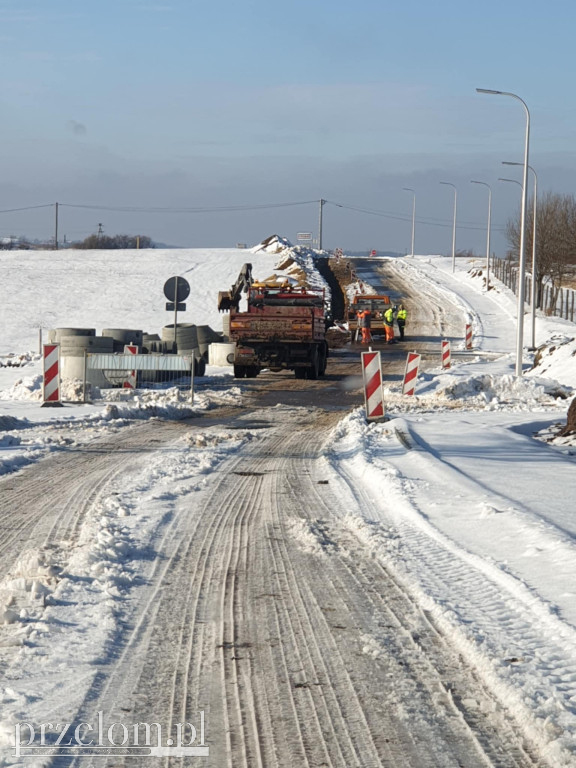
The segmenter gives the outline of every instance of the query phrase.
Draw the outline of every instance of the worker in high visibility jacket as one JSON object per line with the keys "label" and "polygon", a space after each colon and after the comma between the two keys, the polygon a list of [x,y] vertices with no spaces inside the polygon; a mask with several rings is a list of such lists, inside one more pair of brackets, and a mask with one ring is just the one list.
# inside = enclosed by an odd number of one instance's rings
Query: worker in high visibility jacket
{"label": "worker in high visibility jacket", "polygon": [[395,343],[394,336],[394,310],[391,305],[386,311],[383,318],[386,340],[387,344]]}
{"label": "worker in high visibility jacket", "polygon": [[362,343],[368,343],[372,340],[371,333],[371,313],[369,309],[364,309],[357,313],[358,322],[358,326],[361,330],[361,339]]}
{"label": "worker in high visibility jacket", "polygon": [[407,311],[403,304],[399,304],[396,316],[396,321],[398,326],[400,338],[402,340],[404,339],[405,327],[407,316]]}

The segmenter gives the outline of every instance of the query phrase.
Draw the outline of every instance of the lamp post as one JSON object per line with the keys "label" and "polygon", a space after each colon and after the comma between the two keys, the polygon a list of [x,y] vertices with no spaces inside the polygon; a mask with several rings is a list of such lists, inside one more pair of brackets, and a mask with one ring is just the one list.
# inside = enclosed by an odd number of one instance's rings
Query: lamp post
{"label": "lamp post", "polygon": [[411,247],[411,257],[414,258],[414,253],[415,231],[415,214],[416,194],[414,189],[410,188],[402,188],[406,191],[409,191],[413,193],[413,201],[412,220],[412,224]]}
{"label": "lamp post", "polygon": [[518,185],[522,190],[522,184],[518,181],[514,179],[504,178],[498,178],[498,181],[505,182],[513,183]]}
{"label": "lamp post", "polygon": [[[532,312],[531,325],[531,350],[536,350],[535,337],[536,313],[536,273],[537,259],[536,250],[537,228],[537,174],[533,167],[529,164],[528,168],[532,171],[534,178],[533,222],[532,251],[532,271],[531,294],[531,308]],[[521,166],[523,163],[504,161],[501,164],[515,166]]]}
{"label": "lamp post", "polygon": [[489,290],[490,258],[491,225],[491,201],[492,191],[490,185],[485,182],[472,180],[471,183],[479,184],[487,187],[489,191],[488,198],[488,208],[487,231],[486,261],[486,292],[490,291]]}
{"label": "lamp post", "polygon": [[457,200],[457,189],[455,185],[449,182],[440,181],[440,184],[451,186],[454,190],[454,202],[453,225],[452,248],[452,272],[455,272],[455,253],[456,231]]}
{"label": "lamp post", "polygon": [[518,300],[517,317],[517,330],[516,363],[515,372],[517,376],[522,376],[522,359],[523,341],[525,281],[525,233],[527,198],[527,180],[529,157],[530,115],[527,105],[519,96],[513,93],[494,90],[478,88],[475,90],[479,93],[508,96],[521,102],[524,108],[526,117],[525,146],[523,170],[521,217],[519,268]]}

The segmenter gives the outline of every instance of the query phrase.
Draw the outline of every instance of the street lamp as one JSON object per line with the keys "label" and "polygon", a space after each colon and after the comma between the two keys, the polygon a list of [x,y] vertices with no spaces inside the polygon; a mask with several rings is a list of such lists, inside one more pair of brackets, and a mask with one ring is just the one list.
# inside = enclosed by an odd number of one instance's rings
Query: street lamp
{"label": "street lamp", "polygon": [[413,192],[413,200],[412,223],[412,227],[411,250],[411,257],[414,258],[414,252],[415,230],[415,214],[416,194],[414,189],[410,188],[403,188],[403,190]]}
{"label": "street lamp", "polygon": [[481,181],[472,180],[471,183],[479,184],[487,187],[489,191],[488,200],[488,208],[487,231],[486,261],[486,291],[489,292],[489,279],[490,257],[491,224],[491,201],[492,191],[490,185]]}
{"label": "street lamp", "polygon": [[455,253],[456,231],[456,225],[457,203],[457,189],[455,185],[448,182],[440,181],[439,183],[453,187],[454,191],[454,204],[453,225],[452,248],[452,272],[456,271],[455,270]]}
{"label": "street lamp", "polygon": [[[533,167],[530,164],[528,167],[534,175],[534,189],[533,212],[533,230],[532,253],[532,271],[531,294],[531,308],[532,312],[531,333],[531,347],[532,351],[536,349],[535,340],[536,310],[536,268],[537,262],[536,249],[537,227],[537,175]],[[523,163],[504,161],[501,164],[515,166],[521,166]]]}
{"label": "street lamp", "polygon": [[526,103],[516,94],[502,91],[476,88],[477,93],[509,96],[521,102],[524,108],[526,117],[525,146],[523,170],[521,217],[519,268],[519,282],[518,291],[516,363],[515,372],[517,376],[522,376],[522,359],[523,341],[525,278],[525,232],[527,197],[527,180],[529,156],[530,114]]}

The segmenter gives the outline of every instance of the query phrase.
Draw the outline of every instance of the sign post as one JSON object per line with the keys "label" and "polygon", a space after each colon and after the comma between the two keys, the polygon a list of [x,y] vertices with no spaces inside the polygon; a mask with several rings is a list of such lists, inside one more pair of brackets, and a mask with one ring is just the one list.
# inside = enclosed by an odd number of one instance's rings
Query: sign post
{"label": "sign post", "polygon": [[178,311],[185,311],[186,307],[185,300],[189,295],[190,291],[190,286],[185,278],[178,276],[174,276],[166,281],[164,288],[164,295],[170,301],[166,305],[166,311],[174,311],[174,348],[177,348],[177,315]]}
{"label": "sign post", "polygon": [[472,349],[472,328],[471,324],[466,324],[465,335],[465,348],[468,350]]}
{"label": "sign post", "polygon": [[449,340],[442,340],[441,345],[442,368],[447,369],[451,367],[451,345]]}
{"label": "sign post", "polygon": [[408,354],[402,389],[402,394],[405,395],[414,396],[416,381],[418,374],[421,357],[417,352],[412,352]]}
{"label": "sign post", "polygon": [[54,406],[58,407],[62,406],[60,394],[60,344],[56,343],[43,345],[43,400],[42,407]]}
{"label": "sign post", "polygon": [[[123,388],[128,389],[136,389],[137,379],[137,375],[136,370],[132,370],[126,374],[126,378],[123,384]],[[124,345],[124,354],[138,355],[138,347],[135,345]]]}
{"label": "sign post", "polygon": [[385,416],[382,386],[381,359],[381,352],[374,352],[370,351],[362,353],[362,369],[364,385],[365,399],[366,419],[370,421],[381,419]]}

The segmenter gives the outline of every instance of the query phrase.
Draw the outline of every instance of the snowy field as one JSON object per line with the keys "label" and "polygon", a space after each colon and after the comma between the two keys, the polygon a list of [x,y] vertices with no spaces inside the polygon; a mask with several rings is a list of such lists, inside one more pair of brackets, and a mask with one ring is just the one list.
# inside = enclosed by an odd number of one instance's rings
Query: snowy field
{"label": "snowy field", "polygon": [[[384,383],[388,422],[367,425],[361,408],[345,416],[331,435],[326,450],[329,470],[345,481],[362,514],[334,510],[341,523],[378,557],[394,566],[436,625],[445,632],[491,691],[511,709],[551,765],[576,766],[576,440],[555,437],[576,388],[576,326],[560,319],[537,317],[537,344],[542,346],[539,366],[530,370],[534,353],[525,353],[525,376],[514,377],[516,298],[498,281],[488,295],[466,261],[452,275],[450,259],[422,256],[395,262],[403,277],[453,297],[473,326],[475,355],[454,359],[451,370],[432,369],[420,375],[414,399],[402,397],[399,383]],[[165,311],[162,287],[169,277],[180,274],[192,284],[188,307],[179,320],[222,328],[216,305],[218,291],[231,287],[244,261],[252,262],[257,279],[273,274],[279,253],[215,250],[1,252],[0,275],[3,287],[0,348],[0,473],[9,474],[54,452],[130,426],[134,418],[182,417],[219,403],[241,403],[242,391],[227,369],[210,368],[199,382],[193,407],[175,390],[55,408],[40,408],[41,383],[37,330],[59,327],[136,328],[155,334],[174,319]],[[145,475],[132,477],[120,494],[102,501],[81,530],[80,541],[62,580],[45,554],[30,551],[0,583],[0,647],[10,673],[0,684],[0,766],[15,763],[7,753],[15,721],[41,718],[64,689],[71,688],[71,666],[83,681],[76,685],[79,702],[89,684],[91,666],[122,621],[123,607],[139,574],[130,553],[145,547],[166,502],[167,487],[182,495],[205,483],[215,468],[256,436],[248,431],[214,435],[209,431],[169,455],[157,454]],[[54,593],[73,615],[75,628],[64,634],[53,628],[59,609],[45,599]],[[303,267],[312,274],[312,260],[301,259]],[[309,546],[310,532],[302,533],[302,546]],[[529,314],[524,339],[529,339]]]}

